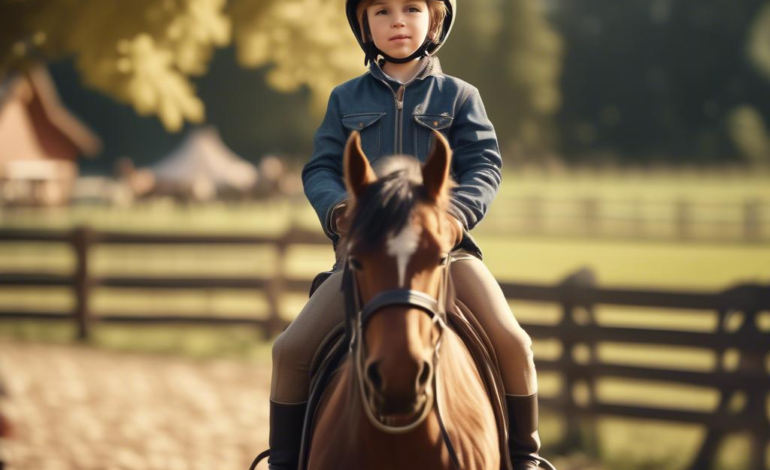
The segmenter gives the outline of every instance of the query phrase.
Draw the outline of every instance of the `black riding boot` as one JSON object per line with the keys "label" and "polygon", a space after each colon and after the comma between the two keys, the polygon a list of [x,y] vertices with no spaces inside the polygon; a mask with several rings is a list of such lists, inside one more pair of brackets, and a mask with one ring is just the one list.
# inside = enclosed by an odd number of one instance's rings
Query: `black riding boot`
{"label": "black riding boot", "polygon": [[299,457],[302,433],[307,403],[291,404],[281,404],[270,400],[270,423],[269,440],[270,454],[268,460],[268,470],[297,470],[299,463]]}
{"label": "black riding boot", "polygon": [[552,470],[556,470],[551,463],[539,456],[540,442],[538,431],[538,408],[537,393],[527,396],[505,395],[507,406],[507,412],[509,423],[509,433],[508,446],[514,470],[531,470],[541,468]]}

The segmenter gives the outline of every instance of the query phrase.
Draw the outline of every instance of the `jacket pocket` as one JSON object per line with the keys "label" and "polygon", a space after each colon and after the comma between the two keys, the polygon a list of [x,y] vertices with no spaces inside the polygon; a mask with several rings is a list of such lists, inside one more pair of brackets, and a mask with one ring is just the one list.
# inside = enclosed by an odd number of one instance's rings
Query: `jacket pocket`
{"label": "jacket pocket", "polygon": [[452,117],[446,114],[439,115],[415,114],[414,117],[416,123],[414,135],[414,147],[417,157],[424,162],[434,142],[433,130],[442,132],[446,138],[453,121]]}
{"label": "jacket pocket", "polygon": [[358,131],[361,136],[362,150],[371,163],[381,156],[381,124],[380,120],[386,113],[359,113],[343,116],[342,121],[343,126],[350,131]]}

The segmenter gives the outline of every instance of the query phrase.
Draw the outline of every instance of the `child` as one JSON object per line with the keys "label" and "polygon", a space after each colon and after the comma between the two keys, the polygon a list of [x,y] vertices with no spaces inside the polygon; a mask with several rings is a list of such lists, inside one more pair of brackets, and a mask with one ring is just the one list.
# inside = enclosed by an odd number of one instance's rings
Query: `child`
{"label": "child", "polygon": [[[476,315],[490,338],[500,362],[510,419],[509,446],[515,470],[537,468],[543,460],[537,454],[540,445],[537,430],[537,380],[529,336],[517,323],[498,284],[481,260],[481,252],[468,232],[482,220],[500,185],[502,162],[494,129],[487,117],[477,89],[459,79],[443,74],[435,54],[449,35],[456,13],[456,0],[347,0],[348,20],[369,64],[369,72],[337,87],[331,94],[325,118],[314,138],[314,153],[302,173],[305,192],[335,248],[346,231],[344,214],[346,194],[342,171],[342,154],[349,134],[354,130],[360,132],[363,151],[372,162],[385,155],[398,154],[414,155],[424,162],[431,146],[431,133],[435,128],[446,136],[453,150],[453,174],[458,184],[454,190],[450,209],[455,221],[456,261],[450,266],[457,297]],[[273,349],[273,372],[271,390],[270,469],[296,469],[303,421],[309,388],[309,367],[316,351],[328,333],[344,320],[343,297],[341,293],[341,264],[339,258],[332,274],[315,292],[301,313],[276,340]]]}

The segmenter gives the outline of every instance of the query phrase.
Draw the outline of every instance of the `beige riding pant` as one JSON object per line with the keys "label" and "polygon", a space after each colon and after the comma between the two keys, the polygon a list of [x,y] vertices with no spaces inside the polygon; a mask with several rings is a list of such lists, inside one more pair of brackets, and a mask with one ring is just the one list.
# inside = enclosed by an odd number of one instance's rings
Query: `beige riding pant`
{"label": "beige riding pant", "polygon": [[[500,287],[483,262],[471,254],[459,251],[450,266],[450,274],[457,298],[465,304],[476,316],[490,339],[498,359],[506,393],[514,395],[531,395],[537,391],[537,380],[530,337],[517,322]],[[287,404],[307,402],[310,382],[309,370],[315,354],[325,338],[335,327],[344,322],[344,297],[341,291],[342,271],[336,271],[315,292],[298,316],[275,341],[272,351],[273,362],[271,392],[271,399],[276,402]]]}

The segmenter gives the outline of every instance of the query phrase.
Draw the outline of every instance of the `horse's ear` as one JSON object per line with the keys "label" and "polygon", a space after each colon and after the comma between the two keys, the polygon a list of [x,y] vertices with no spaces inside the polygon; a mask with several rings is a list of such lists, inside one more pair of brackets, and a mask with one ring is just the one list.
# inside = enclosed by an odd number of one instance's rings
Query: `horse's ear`
{"label": "horse's ear", "polygon": [[366,187],[377,179],[375,174],[362,150],[360,136],[357,131],[353,131],[348,139],[344,153],[343,162],[343,167],[345,183],[348,193],[349,200],[353,202],[360,196]]}
{"label": "horse's ear", "polygon": [[441,133],[434,130],[433,134],[435,138],[433,147],[429,156],[422,168],[423,180],[425,186],[429,197],[434,201],[438,201],[445,191],[448,186],[449,178],[449,171],[451,164],[452,152],[447,141]]}

